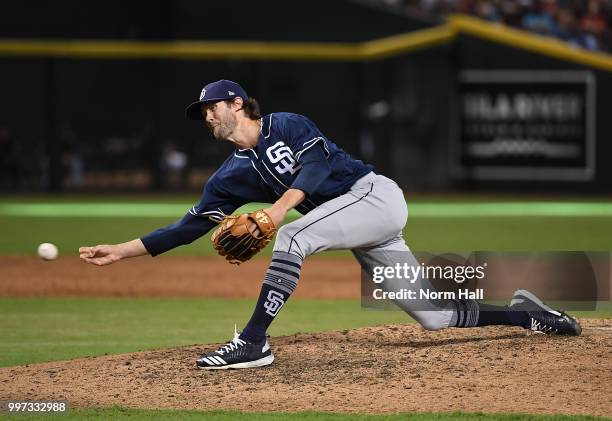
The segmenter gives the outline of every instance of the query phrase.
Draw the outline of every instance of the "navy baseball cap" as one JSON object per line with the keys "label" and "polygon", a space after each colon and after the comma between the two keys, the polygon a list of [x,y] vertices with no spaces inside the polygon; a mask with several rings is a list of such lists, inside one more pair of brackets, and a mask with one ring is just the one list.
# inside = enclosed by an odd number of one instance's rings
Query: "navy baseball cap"
{"label": "navy baseball cap", "polygon": [[244,100],[248,99],[248,95],[244,89],[237,83],[229,80],[220,80],[208,84],[202,89],[198,101],[191,103],[185,110],[185,114],[188,119],[194,120],[198,120],[202,119],[201,108],[203,104],[210,102],[232,99],[236,97],[240,97]]}

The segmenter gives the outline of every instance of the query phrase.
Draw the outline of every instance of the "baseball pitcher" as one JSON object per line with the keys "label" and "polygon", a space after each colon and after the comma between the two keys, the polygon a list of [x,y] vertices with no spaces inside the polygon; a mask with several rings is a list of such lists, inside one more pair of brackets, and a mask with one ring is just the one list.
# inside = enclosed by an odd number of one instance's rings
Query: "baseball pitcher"
{"label": "baseball pitcher", "polygon": [[[273,362],[274,357],[266,335],[267,329],[297,287],[303,262],[308,256],[325,250],[350,249],[362,265],[418,264],[402,237],[402,230],[407,220],[408,212],[403,192],[394,181],[376,172],[373,167],[351,157],[326,137],[312,121],[301,115],[283,112],[261,116],[257,101],[249,96],[239,84],[225,79],[204,86],[198,100],[186,107],[186,117],[203,121],[217,140],[232,142],[236,148],[205,185],[200,201],[178,222],[126,243],[79,248],[80,258],[91,264],[106,265],[125,258],[149,254],[155,256],[181,245],[190,243],[217,227],[212,237],[215,248],[232,263],[243,263],[264,247],[276,233],[271,262],[263,280],[260,294],[251,318],[240,334],[235,331],[233,339],[219,349],[204,353],[196,362],[198,368],[209,369],[245,368],[264,366]],[[582,329],[576,320],[563,312],[552,309],[530,292],[518,289],[514,294],[509,306],[495,306],[472,300],[442,300],[430,301],[395,300],[396,304],[428,330],[437,330],[451,327],[466,328],[494,325],[519,326],[542,333],[579,335]],[[421,276],[416,282],[386,281],[383,286],[386,290],[415,289],[434,289],[429,281]],[[230,216],[238,207],[251,202],[272,203],[269,207],[246,215]],[[291,208],[303,215],[299,219],[281,226]]]}

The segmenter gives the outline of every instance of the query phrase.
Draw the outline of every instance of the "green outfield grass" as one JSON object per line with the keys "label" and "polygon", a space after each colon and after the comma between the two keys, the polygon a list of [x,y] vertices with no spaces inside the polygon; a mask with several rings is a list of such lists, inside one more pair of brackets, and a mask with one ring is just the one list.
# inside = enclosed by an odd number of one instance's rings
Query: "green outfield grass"
{"label": "green outfield grass", "polygon": [[[0,366],[7,366],[57,360],[64,360],[87,356],[94,356],[195,344],[205,344],[231,340],[235,323],[240,330],[250,316],[255,301],[251,299],[207,299],[101,298],[22,298],[0,297]],[[273,337],[301,332],[315,332],[362,327],[390,323],[404,323],[413,321],[401,311],[370,311],[361,309],[359,300],[302,300],[289,300],[284,310],[272,326],[269,332]],[[579,317],[612,317],[612,306],[608,303],[593,312],[571,312]],[[214,320],[214,323],[201,323],[202,320]]]}
{"label": "green outfield grass", "polygon": [[[0,297],[0,366],[6,366],[56,360],[63,360],[86,356],[110,354],[194,344],[204,344],[228,341],[232,336],[235,323],[240,330],[247,323],[255,303],[253,299],[204,299],[102,298],[22,298]],[[314,332],[411,321],[404,313],[397,311],[363,311],[358,300],[290,300],[283,312],[272,326],[269,333],[274,336],[292,334],[298,332]],[[215,321],[202,324],[203,320]]]}
{"label": "green outfield grass", "polygon": [[[520,251],[571,250],[612,251],[612,202],[603,202],[512,200],[477,200],[465,198],[449,201],[428,198],[426,202],[415,198],[409,202],[410,216],[405,232],[405,238],[413,250],[430,251],[471,251],[475,250]],[[197,199],[180,196],[164,198],[160,197],[130,198],[120,197],[73,197],[61,199],[36,197],[27,199],[11,197],[0,198],[0,254],[33,254],[39,242],[54,242],[63,254],[75,254],[79,246],[126,241],[144,235],[181,217]],[[176,255],[208,255],[214,253],[206,235],[201,240],[168,253]],[[294,211],[289,219],[298,217]],[[250,205],[250,209],[264,205]]]}
{"label": "green outfield grass", "polygon": [[[199,420],[204,419],[214,421],[280,421],[285,420],[314,421],[397,421],[401,420],[422,421],[508,421],[512,420],[525,421],[576,421],[603,420],[607,418],[588,416],[545,415],[511,414],[463,413],[459,412],[449,413],[405,413],[386,415],[343,414],[316,412],[284,413],[244,413],[233,411],[199,411],[177,410],[155,410],[133,409],[115,407],[100,409],[81,409],[69,410],[65,415],[47,415],[45,419],[61,420],[106,419],[157,420]],[[41,415],[10,417],[8,419],[36,419]]]}

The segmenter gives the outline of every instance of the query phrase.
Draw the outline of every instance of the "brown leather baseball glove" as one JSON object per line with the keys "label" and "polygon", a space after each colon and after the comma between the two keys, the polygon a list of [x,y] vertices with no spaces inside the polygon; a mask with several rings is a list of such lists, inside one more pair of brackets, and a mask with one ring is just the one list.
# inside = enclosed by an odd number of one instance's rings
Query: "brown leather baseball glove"
{"label": "brown leather baseball glove", "polygon": [[248,260],[264,248],[271,240],[276,232],[276,228],[272,220],[263,209],[249,213],[236,216],[225,216],[220,225],[213,233],[211,239],[213,246],[221,256],[225,256],[226,260],[233,264],[239,264]]}

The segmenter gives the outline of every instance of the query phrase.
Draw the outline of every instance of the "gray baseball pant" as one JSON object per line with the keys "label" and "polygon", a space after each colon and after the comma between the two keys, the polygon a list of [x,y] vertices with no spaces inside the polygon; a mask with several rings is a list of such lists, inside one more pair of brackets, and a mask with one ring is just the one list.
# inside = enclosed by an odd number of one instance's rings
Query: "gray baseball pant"
{"label": "gray baseball pant", "polygon": [[[394,266],[398,263],[418,266],[419,264],[403,239],[402,230],[407,221],[408,211],[403,193],[395,182],[384,176],[369,173],[357,181],[347,193],[323,204],[297,220],[279,228],[273,252],[285,252],[297,255],[303,259],[311,255],[325,250],[350,249],[362,265]],[[444,301],[408,300],[393,300],[398,306],[421,324],[426,330],[436,330],[455,325],[457,318],[456,305],[451,301]],[[380,285],[384,291],[399,291],[404,288],[417,290],[422,289],[436,290],[427,279],[420,277],[413,284],[403,279],[387,279]]]}

